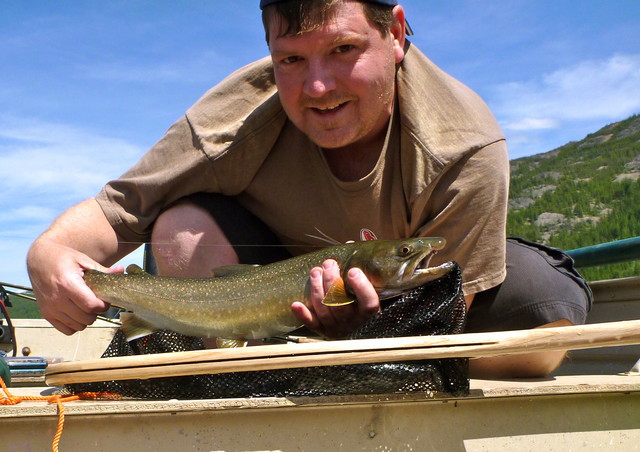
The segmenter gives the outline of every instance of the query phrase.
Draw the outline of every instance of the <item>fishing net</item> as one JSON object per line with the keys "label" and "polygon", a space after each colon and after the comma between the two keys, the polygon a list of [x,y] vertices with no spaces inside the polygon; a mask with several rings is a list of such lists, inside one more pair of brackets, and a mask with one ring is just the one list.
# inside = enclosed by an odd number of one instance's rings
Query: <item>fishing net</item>
{"label": "fishing net", "polygon": [[[66,385],[64,390],[71,393],[88,392],[105,392],[118,393],[125,397],[153,399],[186,399],[309,396],[411,392],[446,393],[459,396],[469,392],[468,358],[448,358],[444,359],[300,368],[172,377],[164,377],[141,380],[127,380],[72,384]],[[386,302],[382,310],[352,334],[349,339],[377,338],[428,335],[457,334],[463,331],[465,319],[465,304],[461,288],[461,272],[457,266],[446,275]],[[181,335],[165,329],[143,338],[127,343],[122,332],[118,330],[102,357],[110,357],[204,349],[202,339]]]}

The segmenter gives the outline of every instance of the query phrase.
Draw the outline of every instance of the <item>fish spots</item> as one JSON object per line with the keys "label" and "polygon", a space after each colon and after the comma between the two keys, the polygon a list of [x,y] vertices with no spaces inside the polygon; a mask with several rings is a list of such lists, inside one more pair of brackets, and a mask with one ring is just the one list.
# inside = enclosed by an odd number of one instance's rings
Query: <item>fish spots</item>
{"label": "fish spots", "polygon": [[[385,290],[391,291],[406,288],[423,277],[432,279],[438,275],[430,268],[415,262],[422,260],[432,251],[444,246],[443,239],[417,238],[394,241],[374,240],[325,248],[317,251],[253,269],[241,274],[199,279],[179,278],[167,278],[145,274],[108,275],[100,272],[86,271],[85,278],[93,289],[98,284],[101,293],[107,292],[104,299],[112,304],[135,312],[150,323],[192,336],[246,337],[261,338],[290,332],[300,326],[290,307],[294,301],[308,301],[309,271],[329,258],[334,259],[341,265],[360,266],[372,282],[380,283],[379,294],[387,296]],[[401,254],[399,259],[397,250],[409,246],[423,250],[414,257]],[[400,276],[404,271],[411,274],[411,282]],[[364,238],[373,238],[369,230]],[[406,260],[414,260],[410,265]]]}

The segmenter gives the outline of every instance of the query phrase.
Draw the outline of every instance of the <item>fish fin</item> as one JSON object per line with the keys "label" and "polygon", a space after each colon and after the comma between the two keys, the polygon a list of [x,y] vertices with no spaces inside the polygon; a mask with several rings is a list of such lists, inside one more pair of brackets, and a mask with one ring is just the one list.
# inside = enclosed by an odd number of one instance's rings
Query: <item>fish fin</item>
{"label": "fish fin", "polygon": [[141,267],[135,264],[130,264],[126,269],[127,274],[147,274]]}
{"label": "fish fin", "polygon": [[127,341],[131,341],[151,334],[160,329],[150,323],[130,312],[120,312],[121,325],[121,329]]}
{"label": "fish fin", "polygon": [[237,348],[246,347],[248,343],[248,342],[244,340],[228,339],[220,338],[216,338],[216,344],[218,348]]}
{"label": "fish fin", "polygon": [[236,264],[232,265],[228,265],[215,268],[211,270],[212,276],[215,277],[220,277],[231,276],[237,274],[246,272],[254,269],[260,266],[259,265],[241,264]]}
{"label": "fish fin", "polygon": [[332,284],[322,301],[322,304],[329,306],[341,306],[350,304],[356,301],[352,296],[347,293],[344,281],[341,277],[338,277]]}

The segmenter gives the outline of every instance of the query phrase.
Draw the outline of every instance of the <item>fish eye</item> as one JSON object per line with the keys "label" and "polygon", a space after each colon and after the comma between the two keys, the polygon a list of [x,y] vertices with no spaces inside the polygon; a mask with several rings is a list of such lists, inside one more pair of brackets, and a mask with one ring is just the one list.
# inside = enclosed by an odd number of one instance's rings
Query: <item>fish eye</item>
{"label": "fish eye", "polygon": [[406,255],[410,254],[412,250],[412,249],[409,245],[405,245],[401,247],[401,254]]}

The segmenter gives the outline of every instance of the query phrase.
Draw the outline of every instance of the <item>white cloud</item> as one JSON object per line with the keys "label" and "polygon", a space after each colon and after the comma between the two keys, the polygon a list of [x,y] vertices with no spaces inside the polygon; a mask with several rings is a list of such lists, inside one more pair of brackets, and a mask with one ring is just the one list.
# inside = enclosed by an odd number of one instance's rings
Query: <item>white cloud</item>
{"label": "white cloud", "polygon": [[596,119],[620,119],[640,111],[640,54],[617,54],[606,59],[585,61],[567,68],[563,68],[535,79],[505,84],[498,87],[493,108],[502,119],[504,124],[520,124],[527,118],[545,118],[550,123],[571,120]]}
{"label": "white cloud", "polygon": [[67,208],[81,200],[95,195],[106,181],[118,176],[134,163],[143,152],[141,148],[122,139],[98,135],[67,125],[0,116],[0,167],[2,174],[0,193],[0,260],[0,280],[12,283],[27,285],[28,280],[24,263],[29,246],[38,235],[44,231],[54,218]]}
{"label": "white cloud", "polygon": [[517,131],[537,130],[550,129],[555,128],[559,126],[559,122],[551,118],[540,118],[526,117],[517,120],[513,122],[506,123],[503,125],[505,129]]}
{"label": "white cloud", "polygon": [[507,136],[512,158],[549,151],[568,142],[582,139],[586,134],[594,132],[608,123],[620,120],[640,112],[640,54],[617,54],[608,58],[585,61],[532,79],[502,84],[496,88],[488,100]]}
{"label": "white cloud", "polygon": [[0,225],[7,224],[19,224],[25,222],[39,222],[51,220],[56,213],[55,209],[49,207],[33,205],[25,205],[23,206],[13,207],[4,212],[4,215],[0,216]]}
{"label": "white cloud", "polygon": [[47,123],[31,120],[17,120],[10,118],[0,118],[0,167],[3,171],[3,196],[0,196],[0,206],[15,201],[27,201],[27,205],[41,197],[63,201],[70,199],[81,199],[94,195],[106,181],[119,175],[136,161],[143,152],[140,148],[121,139],[96,135],[67,125]]}

